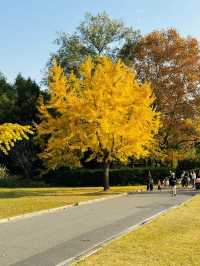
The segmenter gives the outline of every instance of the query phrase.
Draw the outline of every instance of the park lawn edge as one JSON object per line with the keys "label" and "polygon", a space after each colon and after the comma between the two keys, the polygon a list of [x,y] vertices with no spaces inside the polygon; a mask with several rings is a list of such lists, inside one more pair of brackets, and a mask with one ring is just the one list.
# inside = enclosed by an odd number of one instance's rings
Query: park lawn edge
{"label": "park lawn edge", "polygon": [[[185,263],[182,259],[180,262],[175,261],[177,253],[173,256],[173,260],[170,260],[170,253],[166,253],[165,262],[161,261],[157,258],[152,259],[149,255],[148,260],[141,260],[140,262],[141,257],[137,257],[137,261],[135,261],[124,256],[124,260],[123,257],[123,253],[122,248],[125,254],[127,246],[123,243],[132,242],[131,237],[136,235],[136,234],[140,236],[150,228],[158,223],[179,212],[183,211],[187,212],[187,208],[198,200],[199,204],[198,208],[199,214],[198,221],[200,222],[200,195],[197,195],[180,204],[171,207],[156,214],[140,223],[125,231],[115,237],[110,239],[101,244],[92,250],[72,260],[70,265],[75,266],[96,266],[105,265],[112,266],[116,265],[133,266],[142,266],[146,265],[151,266],[188,266],[192,265],[198,266],[200,258],[200,243],[197,252],[198,259],[193,259],[190,264],[190,252],[183,254],[187,257]],[[140,243],[140,249],[145,250],[147,246],[143,247],[143,243]],[[136,254],[132,248],[131,252],[128,246],[129,254],[132,253]],[[111,252],[116,250],[118,251],[114,254]],[[121,254],[122,256],[115,256],[116,254]],[[199,224],[199,234],[200,232],[200,223]],[[142,257],[148,256],[144,251],[145,256]],[[151,245],[150,247],[150,255],[151,253]],[[180,256],[178,253],[178,257],[180,260]],[[120,261],[116,258],[120,257]],[[152,241],[153,243],[153,239],[149,239]],[[160,254],[162,258],[163,260],[162,254]],[[134,246],[138,245],[136,243]],[[173,247],[173,241],[172,244]]]}
{"label": "park lawn edge", "polygon": [[9,220],[14,219],[19,217],[35,215],[42,213],[55,211],[57,210],[89,203],[100,200],[106,200],[114,196],[118,196],[125,193],[139,191],[145,191],[145,186],[131,186],[123,187],[118,187],[111,187],[110,191],[106,192],[105,193],[101,187],[88,187],[80,188],[65,187],[47,188],[14,188],[10,189],[6,188],[0,188],[0,222],[4,222],[6,219]]}
{"label": "park lawn edge", "polygon": [[47,213],[51,213],[53,212],[65,210],[69,208],[76,207],[81,205],[90,204],[94,202],[98,202],[107,200],[123,196],[129,194],[127,193],[119,193],[117,194],[109,195],[105,197],[102,197],[96,198],[92,200],[88,200],[77,202],[75,203],[62,206],[48,209],[43,209],[39,211],[30,212],[18,215],[5,218],[0,218],[0,224],[9,221],[15,220],[37,216]]}

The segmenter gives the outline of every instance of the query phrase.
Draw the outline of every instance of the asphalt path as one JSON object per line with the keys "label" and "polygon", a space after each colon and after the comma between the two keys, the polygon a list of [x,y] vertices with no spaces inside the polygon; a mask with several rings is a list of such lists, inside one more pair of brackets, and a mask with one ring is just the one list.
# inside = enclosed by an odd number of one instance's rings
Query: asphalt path
{"label": "asphalt path", "polygon": [[171,197],[168,192],[155,193],[134,193],[133,194],[90,204],[82,205],[64,210],[31,217],[25,219],[15,220],[0,224],[0,265],[5,266],[9,265],[16,266],[54,266],[64,261],[80,254],[85,251],[90,249],[99,243],[117,234],[159,212],[181,203],[194,195],[194,193],[184,192],[179,192],[175,198]]}

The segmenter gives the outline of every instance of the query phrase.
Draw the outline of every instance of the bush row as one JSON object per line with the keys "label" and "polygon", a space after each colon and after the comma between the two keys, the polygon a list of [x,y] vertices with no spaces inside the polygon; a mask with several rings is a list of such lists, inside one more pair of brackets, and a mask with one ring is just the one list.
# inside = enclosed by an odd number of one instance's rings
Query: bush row
{"label": "bush row", "polygon": [[[44,175],[44,180],[47,184],[57,186],[102,186],[103,169],[80,169],[70,170],[63,168],[56,171],[49,172],[45,177]],[[153,178],[156,183],[159,178],[163,178],[169,175],[169,169],[165,167],[159,167],[155,168],[128,168],[114,169],[110,169],[110,186],[125,185],[137,185],[142,184],[140,185],[146,184],[146,179],[148,175],[148,171],[150,170]]]}
{"label": "bush row", "polygon": [[[66,186],[73,187],[80,186],[84,187],[89,186],[102,186],[102,178],[104,173],[103,169],[78,169],[70,170],[65,168],[61,168],[58,170],[52,171],[45,175],[42,179],[38,180],[24,179],[17,179],[12,177],[4,179],[0,179],[0,187],[33,187],[56,186]],[[156,168],[130,168],[110,169],[110,185],[114,186],[137,185],[142,185],[146,184],[146,180],[150,169],[153,178],[156,183],[159,178],[164,178],[169,176],[169,169],[165,167],[158,167]]]}
{"label": "bush row", "polygon": [[9,188],[19,188],[36,187],[45,187],[48,185],[43,181],[36,181],[29,179],[17,179],[10,177],[9,178],[1,179],[0,180],[0,187]]}

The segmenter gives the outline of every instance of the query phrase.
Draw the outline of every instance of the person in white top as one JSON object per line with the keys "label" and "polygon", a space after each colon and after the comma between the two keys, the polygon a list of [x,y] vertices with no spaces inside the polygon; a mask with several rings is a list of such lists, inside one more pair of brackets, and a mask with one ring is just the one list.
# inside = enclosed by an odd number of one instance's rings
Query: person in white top
{"label": "person in white top", "polygon": [[195,188],[196,179],[196,175],[195,171],[192,171],[191,176],[192,180],[192,184],[194,190]]}

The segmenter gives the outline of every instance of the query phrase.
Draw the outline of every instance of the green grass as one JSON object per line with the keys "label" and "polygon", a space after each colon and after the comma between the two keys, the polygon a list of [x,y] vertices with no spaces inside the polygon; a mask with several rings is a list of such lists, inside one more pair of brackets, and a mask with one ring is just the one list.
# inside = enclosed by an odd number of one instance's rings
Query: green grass
{"label": "green grass", "polygon": [[124,192],[130,191],[141,190],[145,190],[145,186],[128,186],[122,187],[112,187],[108,192],[104,192],[101,188],[97,187],[85,188],[26,188],[11,188],[13,189],[1,188],[0,191],[0,218],[4,218],[45,209],[58,207],[70,204],[74,204],[83,201],[90,200],[107,196]]}
{"label": "green grass", "polygon": [[189,202],[187,202],[182,206],[176,209],[171,210],[167,213],[160,216],[150,223],[133,232],[132,232],[121,238],[111,243],[102,250],[80,262],[73,264],[79,266],[96,266],[101,265],[112,266],[116,265],[131,266],[196,266],[200,265],[200,196],[196,196]]}

